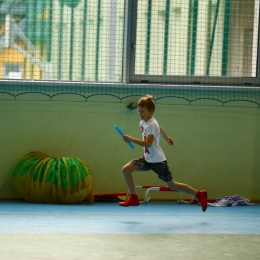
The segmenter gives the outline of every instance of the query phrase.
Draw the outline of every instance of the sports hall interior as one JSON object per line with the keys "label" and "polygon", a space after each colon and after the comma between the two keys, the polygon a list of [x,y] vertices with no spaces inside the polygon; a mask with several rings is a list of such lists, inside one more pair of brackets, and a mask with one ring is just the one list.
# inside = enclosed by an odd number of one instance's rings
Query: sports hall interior
{"label": "sports hall interior", "polygon": [[[38,260],[107,259],[171,259],[259,259],[260,225],[260,32],[260,4],[257,0],[23,0],[0,0],[0,259]],[[136,144],[133,150],[126,144],[114,129],[117,124],[125,134],[141,139],[140,118],[136,110],[129,106],[147,94],[152,95],[156,105],[154,116],[158,122],[174,140],[174,146],[169,146],[161,137],[160,144],[166,156],[174,180],[188,184],[197,189],[207,190],[209,203],[226,196],[238,195],[250,201],[251,206],[209,206],[204,214],[197,203],[178,203],[179,192],[150,191],[150,201],[137,207],[119,207],[117,201],[99,201],[70,204],[54,203],[38,203],[26,201],[13,186],[11,179],[15,166],[26,154],[36,151],[44,153],[51,158],[76,157],[85,161],[91,168],[94,178],[93,195],[104,194],[127,193],[127,188],[122,173],[122,167],[131,160],[142,156],[144,149]],[[162,186],[166,185],[152,171],[133,173],[136,185]],[[146,189],[139,188],[138,195],[144,199]],[[191,197],[182,193],[182,200],[189,201]]]}

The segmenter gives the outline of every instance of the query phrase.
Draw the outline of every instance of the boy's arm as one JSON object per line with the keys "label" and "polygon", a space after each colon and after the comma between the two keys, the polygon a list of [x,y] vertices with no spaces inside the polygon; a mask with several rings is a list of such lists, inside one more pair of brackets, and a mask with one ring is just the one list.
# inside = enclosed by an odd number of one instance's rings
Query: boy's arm
{"label": "boy's arm", "polygon": [[154,138],[154,136],[152,135],[148,135],[146,140],[143,140],[137,139],[128,135],[124,135],[123,137],[124,141],[130,141],[134,143],[143,147],[148,147],[148,148],[152,145]]}
{"label": "boy's arm", "polygon": [[166,141],[169,145],[174,145],[174,140],[170,137],[168,137],[168,136],[163,128],[160,126],[160,133],[161,135]]}

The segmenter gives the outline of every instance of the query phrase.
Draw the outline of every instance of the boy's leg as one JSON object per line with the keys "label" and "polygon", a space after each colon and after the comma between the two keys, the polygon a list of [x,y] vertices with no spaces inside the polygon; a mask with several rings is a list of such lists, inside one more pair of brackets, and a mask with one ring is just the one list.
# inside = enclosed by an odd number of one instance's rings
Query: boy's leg
{"label": "boy's leg", "polygon": [[129,162],[122,168],[122,170],[126,183],[131,194],[136,194],[136,190],[134,180],[132,176],[132,173],[136,171],[140,168],[140,165]]}
{"label": "boy's leg", "polygon": [[132,176],[132,173],[140,168],[140,165],[129,162],[122,168],[123,176],[124,174],[125,181],[131,194],[128,200],[119,203],[120,206],[137,206],[141,203],[140,202],[136,193],[136,190],[134,180]]}
{"label": "boy's leg", "polygon": [[176,190],[189,194],[193,196],[196,196],[197,192],[198,191],[188,185],[183,183],[179,183],[175,181],[171,180],[173,181],[166,182],[167,185],[170,189],[175,190]]}
{"label": "boy's leg", "polygon": [[199,201],[201,203],[202,211],[205,212],[207,208],[207,192],[203,190],[202,191],[198,191],[188,185],[183,183],[179,183],[172,180],[173,181],[166,182],[167,186],[171,189],[174,190],[178,190],[178,191],[186,193],[196,197]]}

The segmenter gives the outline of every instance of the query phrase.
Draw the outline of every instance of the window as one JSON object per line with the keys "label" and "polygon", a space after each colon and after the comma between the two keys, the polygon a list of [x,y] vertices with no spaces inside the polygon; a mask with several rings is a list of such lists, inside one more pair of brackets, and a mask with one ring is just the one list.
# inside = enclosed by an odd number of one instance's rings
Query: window
{"label": "window", "polygon": [[[129,83],[191,84],[250,85],[259,85],[260,80],[259,37],[259,0],[15,0],[11,5],[9,0],[0,0],[0,66],[3,72],[2,78],[16,78],[28,80],[46,80],[82,82]],[[6,64],[22,64],[22,68],[7,73],[8,69]]]}
{"label": "window", "polygon": [[130,80],[134,82],[164,82],[230,84],[234,84],[259,83],[259,72],[257,75],[257,59],[259,60],[258,46],[259,42],[259,1],[247,0],[140,0],[133,8],[137,18],[136,24],[134,25],[136,30],[132,38],[132,42],[135,47],[132,53],[131,75]]}
{"label": "window", "polygon": [[4,64],[4,70],[3,74],[5,79],[22,79],[22,66],[19,64],[15,64],[9,63],[11,64]]}

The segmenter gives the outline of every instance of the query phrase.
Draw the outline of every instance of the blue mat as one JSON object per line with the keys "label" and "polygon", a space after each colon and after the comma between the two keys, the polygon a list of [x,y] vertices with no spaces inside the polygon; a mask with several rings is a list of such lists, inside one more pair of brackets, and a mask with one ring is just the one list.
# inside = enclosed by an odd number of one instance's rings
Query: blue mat
{"label": "blue mat", "polygon": [[197,205],[181,204],[170,202],[151,202],[135,207],[121,207],[116,203],[104,203],[100,202],[89,205],[84,203],[71,205],[39,204],[29,203],[22,201],[0,201],[0,233],[69,233],[98,234],[260,234],[260,203],[253,206],[223,207],[209,207],[205,213],[201,212],[201,207]]}

